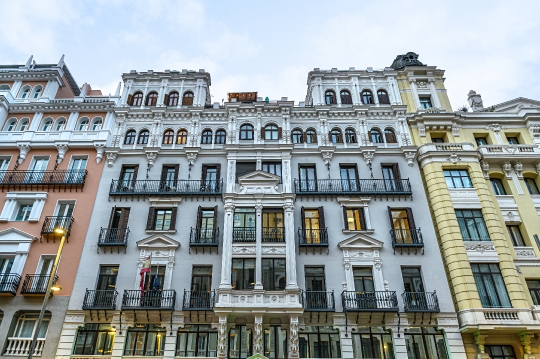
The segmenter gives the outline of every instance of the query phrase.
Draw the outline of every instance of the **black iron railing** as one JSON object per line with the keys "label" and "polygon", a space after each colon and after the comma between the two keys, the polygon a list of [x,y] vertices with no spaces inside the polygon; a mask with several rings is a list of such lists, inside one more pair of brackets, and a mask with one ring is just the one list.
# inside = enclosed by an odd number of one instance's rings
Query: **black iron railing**
{"label": "black iron railing", "polygon": [[320,291],[302,291],[301,296],[301,301],[305,311],[335,311],[335,303],[334,292]]}
{"label": "black iron railing", "polygon": [[440,310],[437,296],[435,292],[403,292],[402,297],[404,304],[404,312],[439,312]]}
{"label": "black iron railing", "polygon": [[[37,275],[27,274],[22,285],[21,294],[45,294],[47,289],[47,285],[50,277],[50,275]],[[53,285],[57,281],[58,277],[56,276],[54,279]]]}
{"label": "black iron railing", "polygon": [[408,179],[364,179],[352,180],[332,179],[310,180],[302,180],[294,179],[295,193],[299,194],[306,193],[341,194],[345,193],[362,194],[412,194],[410,183]]}
{"label": "black iron railing", "polygon": [[310,229],[298,228],[299,244],[301,246],[328,246],[328,233],[327,228],[317,229]]}
{"label": "black iron railing", "polygon": [[84,310],[96,310],[98,309],[107,310],[111,309],[112,310],[116,309],[116,304],[118,293],[116,290],[90,290],[86,289],[85,295],[82,308]]}
{"label": "black iron railing", "polygon": [[69,187],[78,186],[83,187],[88,173],[88,170],[65,170],[43,171],[11,171],[0,171],[0,185],[3,190],[6,186],[8,188],[11,186],[15,187],[22,186],[52,186]]}
{"label": "black iron railing", "polygon": [[0,293],[10,293],[14,295],[16,294],[18,287],[20,283],[21,277],[19,274],[0,274]]}
{"label": "black iron railing", "polygon": [[116,180],[112,180],[109,195],[115,195],[138,194],[144,195],[153,194],[173,195],[194,194],[221,194],[222,192],[223,180],[206,181],[202,180],[182,180],[172,181],[150,180],[138,180],[132,181]]}
{"label": "black iron railing", "polygon": [[218,244],[219,228],[191,228],[190,237],[190,245],[195,246],[217,246]]}
{"label": "black iron railing", "polygon": [[394,229],[390,230],[392,241],[392,247],[423,247],[424,245],[422,236],[420,228],[415,229]]}
{"label": "black iron railing", "polygon": [[128,238],[130,231],[128,227],[116,228],[104,228],[102,227],[100,231],[98,242],[98,246],[126,246],[127,244]]}
{"label": "black iron railing", "polygon": [[145,291],[137,290],[125,290],[123,294],[122,303],[122,309],[155,309],[174,310],[176,299],[176,290],[143,290]]}
{"label": "black iron railing", "polygon": [[346,311],[399,311],[397,296],[395,291],[380,291],[366,292],[344,291],[341,295],[343,309]]}
{"label": "black iron railing", "polygon": [[69,216],[49,216],[45,218],[42,228],[41,234],[60,234],[56,232],[57,229],[65,231],[66,235],[69,236],[70,232],[74,219],[73,217]]}
{"label": "black iron railing", "polygon": [[215,299],[215,291],[184,291],[183,302],[183,310],[210,310],[214,307]]}
{"label": "black iron railing", "polygon": [[255,242],[256,240],[256,229],[253,227],[236,227],[234,228],[233,229],[233,242]]}
{"label": "black iron railing", "polygon": [[285,235],[284,228],[274,227],[263,227],[262,230],[262,242],[285,242]]}

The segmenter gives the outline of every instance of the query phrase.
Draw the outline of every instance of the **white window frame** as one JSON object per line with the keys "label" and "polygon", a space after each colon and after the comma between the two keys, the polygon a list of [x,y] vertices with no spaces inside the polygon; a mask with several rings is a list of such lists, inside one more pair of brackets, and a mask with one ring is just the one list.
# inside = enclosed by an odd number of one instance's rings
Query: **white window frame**
{"label": "white window frame", "polygon": [[78,170],[72,168],[74,161],[77,160],[86,159],[87,161],[85,166],[83,167],[85,168],[77,169],[83,171],[84,169],[85,171],[88,164],[88,159],[89,161],[88,155],[72,155],[70,159],[70,161],[68,165],[68,170]]}
{"label": "white window frame", "polygon": [[76,202],[76,200],[58,200],[56,204],[53,216],[59,216],[59,214],[60,206],[63,204],[72,204],[73,206],[73,211],[74,213]]}
{"label": "white window frame", "polygon": [[[104,121],[102,117],[99,116],[92,119],[91,124],[89,130],[94,131],[99,131],[103,129],[103,125]],[[102,121],[101,122],[98,129],[94,129],[98,121]]]}
{"label": "white window frame", "polygon": [[17,274],[21,275],[32,243],[37,238],[27,233],[15,228],[10,228],[0,232],[0,253],[2,253],[2,257],[14,257],[15,259],[11,269],[10,274]]}
{"label": "white window frame", "polygon": [[[28,129],[29,128],[30,120],[27,118],[23,118],[18,122],[16,131],[24,131]],[[23,127],[24,125],[24,129]]]}
{"label": "white window frame", "polygon": [[[76,131],[88,131],[90,124],[91,123],[89,118],[87,117],[80,117],[82,118],[78,119],[76,126]],[[84,125],[84,128],[81,128],[82,124],[83,121],[87,121],[86,125]]]}
{"label": "white window frame", "polygon": [[[29,338],[25,337],[20,337],[14,336],[10,338],[23,338],[27,339],[32,338],[36,330],[36,327],[38,319],[38,314],[30,313],[23,313],[17,318],[17,322],[13,332],[13,335],[20,331],[22,324],[26,319],[27,316],[33,316],[27,319],[35,321],[31,336]],[[47,335],[50,324],[50,317],[51,316],[47,317],[48,316],[44,317],[43,322],[48,322],[47,326],[47,330],[44,336],[45,337],[38,337],[38,339],[45,339]]]}
{"label": "white window frame", "polygon": [[[39,131],[49,132],[53,130],[55,122],[54,121],[51,117],[46,117],[48,118],[43,119],[41,123]],[[49,122],[50,120],[50,128],[48,129],[46,129],[46,123]]]}
{"label": "white window frame", "polygon": [[20,205],[31,203],[33,205],[28,222],[38,222],[40,218],[47,196],[47,192],[10,192],[6,194],[6,200],[3,208],[0,214],[0,222],[14,221],[15,218]]}
{"label": "white window frame", "polygon": [[[16,130],[18,124],[18,120],[19,119],[11,117],[13,118],[9,118],[5,123],[3,131],[11,132]],[[13,124],[13,127],[10,131],[9,127]]]}
{"label": "white window frame", "polygon": [[50,265],[50,267],[48,272],[49,274],[51,269],[52,269],[56,255],[54,254],[42,254],[40,257],[38,264],[36,268],[35,274],[37,275],[41,274],[45,261],[46,260],[51,260]]}

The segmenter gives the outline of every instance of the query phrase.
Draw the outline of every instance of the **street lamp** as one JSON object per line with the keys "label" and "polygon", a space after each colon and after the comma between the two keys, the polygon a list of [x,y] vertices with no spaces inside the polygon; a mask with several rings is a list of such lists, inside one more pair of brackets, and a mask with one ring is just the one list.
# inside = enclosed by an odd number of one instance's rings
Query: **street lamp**
{"label": "street lamp", "polygon": [[[66,237],[67,232],[64,228],[60,227],[54,228],[54,233],[62,235],[57,254],[52,268],[50,274],[48,281],[42,306],[39,316],[37,324],[29,350],[28,359],[32,359],[37,343],[39,332],[45,313],[47,304],[50,296],[53,289],[54,279],[55,278]],[[61,287],[55,286],[54,289],[56,291],[61,290]]]}

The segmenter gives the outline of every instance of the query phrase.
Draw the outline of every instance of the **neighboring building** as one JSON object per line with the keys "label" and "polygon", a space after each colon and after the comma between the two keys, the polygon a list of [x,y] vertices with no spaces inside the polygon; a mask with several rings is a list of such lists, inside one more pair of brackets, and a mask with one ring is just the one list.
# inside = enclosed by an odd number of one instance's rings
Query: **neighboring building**
{"label": "neighboring building", "polygon": [[125,88],[116,112],[112,144],[105,149],[107,166],[102,176],[56,358],[123,357],[193,357],[246,358],[258,352],[269,358],[465,358],[456,312],[452,302],[434,229],[406,119],[407,106],[401,103],[396,70],[350,69],[346,71],[316,69],[309,73],[307,99],[297,107],[285,97],[278,101],[264,101],[254,93],[231,93],[225,105],[210,104],[210,74],[204,71],[135,72],[123,75]]}
{"label": "neighboring building", "polygon": [[[0,202],[0,347],[2,358],[27,356],[34,331],[40,330],[35,355],[51,359],[56,351],[67,306],[72,290],[103,166],[104,151],[110,136],[109,128],[113,125],[115,99],[90,88],[87,84],[79,88],[64,62],[63,57],[58,64],[37,64],[31,59],[24,65],[0,65],[0,187],[2,191]],[[66,230],[68,238],[58,271],[56,285],[62,288],[50,299],[43,325],[38,329],[36,323],[61,237],[53,231],[58,227]]]}
{"label": "neighboring building", "polygon": [[419,146],[417,159],[421,169],[432,216],[459,319],[468,358],[530,358],[539,357],[540,307],[540,202],[539,182],[540,164],[540,102],[521,98],[487,108],[483,107],[481,97],[472,90],[469,94],[469,102],[472,112],[452,112],[444,87],[443,71],[431,66],[423,66],[412,53],[410,61],[393,66],[399,71],[398,80],[402,97],[408,105],[408,121],[412,129],[414,143]]}

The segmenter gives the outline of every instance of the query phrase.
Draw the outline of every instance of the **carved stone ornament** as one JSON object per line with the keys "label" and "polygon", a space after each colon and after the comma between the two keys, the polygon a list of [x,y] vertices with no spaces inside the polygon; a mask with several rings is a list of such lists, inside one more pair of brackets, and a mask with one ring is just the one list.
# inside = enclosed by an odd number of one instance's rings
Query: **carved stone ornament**
{"label": "carved stone ornament", "polygon": [[31,148],[29,144],[17,144],[17,148],[18,147],[20,152],[18,162],[18,164],[22,164],[22,163],[26,157]]}
{"label": "carved stone ornament", "polygon": [[118,153],[119,152],[106,152],[107,162],[108,167],[112,167],[117,157]]}
{"label": "carved stone ornament", "polygon": [[197,156],[197,152],[186,152],[186,156],[189,164],[191,166],[193,166],[195,161],[196,161]]}
{"label": "carved stone ornament", "polygon": [[459,137],[459,127],[456,126],[452,126],[452,135],[456,137]]}
{"label": "carved stone ornament", "polygon": [[493,243],[477,243],[467,244],[466,242],[465,247],[467,251],[475,251],[483,253],[485,251],[491,250],[495,250]]}
{"label": "carved stone ornament", "polygon": [[372,162],[374,155],[374,151],[362,151],[362,154],[367,165],[368,165]]}
{"label": "carved stone ornament", "polygon": [[146,154],[148,166],[150,168],[152,167],[157,157],[158,153],[156,152],[147,152]]}
{"label": "carved stone ornament", "polygon": [[494,123],[486,126],[485,127],[486,130],[490,130],[495,132],[499,132],[504,129],[505,129],[505,127],[498,124],[499,123]]}
{"label": "carved stone ornament", "polygon": [[489,163],[488,163],[485,161],[481,161],[481,166],[484,176],[485,179],[489,179]]}
{"label": "carved stone ornament", "polygon": [[67,144],[63,143],[63,144],[58,143],[54,145],[57,148],[58,154],[56,161],[57,164],[61,163],[65,155],[69,148]]}
{"label": "carved stone ornament", "polygon": [[227,317],[223,317],[219,316],[218,334],[217,357],[220,358],[224,359],[226,357],[227,351]]}
{"label": "carved stone ornament", "polygon": [[299,344],[298,327],[298,317],[291,317],[290,322],[290,329],[289,336],[290,334],[289,349],[289,358],[294,359],[298,359],[299,357],[299,347],[298,342]]}
{"label": "carved stone ornament", "polygon": [[426,133],[426,129],[425,126],[419,126],[418,128],[419,134],[421,137],[425,137]]}
{"label": "carved stone ornament", "polygon": [[516,254],[518,258],[535,258],[535,254],[533,249],[528,248],[526,249],[522,249],[516,250]]}
{"label": "carved stone ornament", "polygon": [[331,159],[332,159],[333,153],[332,151],[322,151],[321,154],[323,158],[323,160],[326,166],[330,163]]}
{"label": "carved stone ornament", "polygon": [[510,162],[506,161],[502,166],[502,170],[503,170],[507,178],[510,179],[511,177],[512,167]]}
{"label": "carved stone ornament", "polygon": [[105,144],[103,143],[94,143],[94,147],[95,147],[97,153],[96,156],[96,162],[98,165],[101,161],[103,157],[105,149]]}
{"label": "carved stone ornament", "polygon": [[452,153],[448,156],[447,160],[452,163],[454,164],[462,160],[461,159],[456,153]]}
{"label": "carved stone ornament", "polygon": [[285,254],[286,252],[286,248],[283,246],[279,247],[262,247],[262,254]]}
{"label": "carved stone ornament", "polygon": [[485,353],[485,340],[487,336],[488,335],[481,334],[477,332],[477,333],[473,334],[475,335],[475,342],[477,346],[477,353],[476,359],[490,359],[489,355]]}
{"label": "carved stone ornament", "polygon": [[254,247],[247,247],[233,246],[232,251],[233,254],[252,254],[256,253],[256,248]]}
{"label": "carved stone ornament", "polygon": [[254,334],[253,350],[254,354],[263,354],[262,332],[262,317],[255,317]]}
{"label": "carved stone ornament", "polygon": [[514,169],[516,174],[519,179],[523,179],[523,164],[520,162],[516,162],[514,166]]}
{"label": "carved stone ornament", "polygon": [[524,333],[520,333],[520,339],[524,352],[524,359],[535,359],[535,356],[531,354],[532,349],[531,348],[531,341],[534,337],[534,335],[532,334]]}
{"label": "carved stone ornament", "polygon": [[416,151],[405,151],[404,153],[406,160],[408,164],[408,166],[413,167],[414,165],[414,160],[416,155]]}

